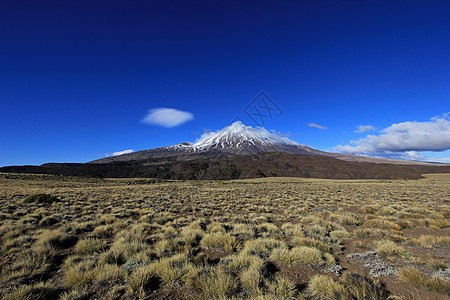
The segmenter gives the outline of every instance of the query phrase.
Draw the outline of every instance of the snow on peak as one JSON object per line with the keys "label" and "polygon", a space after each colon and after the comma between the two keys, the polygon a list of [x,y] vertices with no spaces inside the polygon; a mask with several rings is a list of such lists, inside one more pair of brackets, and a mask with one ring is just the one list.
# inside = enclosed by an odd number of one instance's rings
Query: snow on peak
{"label": "snow on peak", "polygon": [[216,144],[223,144],[224,141],[239,140],[242,142],[248,141],[251,142],[255,140],[265,143],[277,144],[294,145],[300,145],[296,142],[291,140],[285,136],[279,134],[273,131],[269,131],[262,127],[255,128],[251,126],[247,126],[240,121],[237,121],[219,131],[204,133],[192,146],[195,148],[202,148]]}

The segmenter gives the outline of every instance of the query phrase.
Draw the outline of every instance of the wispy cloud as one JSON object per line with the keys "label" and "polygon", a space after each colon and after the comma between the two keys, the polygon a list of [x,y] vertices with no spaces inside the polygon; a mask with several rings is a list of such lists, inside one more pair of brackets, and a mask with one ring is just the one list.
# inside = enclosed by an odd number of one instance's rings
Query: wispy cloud
{"label": "wispy cloud", "polygon": [[445,163],[450,163],[450,157],[445,157],[447,158],[433,158],[435,159],[431,158],[429,160],[431,161]]}
{"label": "wispy cloud", "polygon": [[373,126],[369,125],[359,125],[357,129],[357,130],[353,131],[356,133],[362,133],[370,131],[374,131],[376,129]]}
{"label": "wispy cloud", "polygon": [[142,122],[147,124],[156,125],[169,128],[177,126],[185,123],[190,121],[195,117],[192,113],[171,108],[167,108],[161,107],[162,108],[157,108],[149,110]]}
{"label": "wispy cloud", "polygon": [[311,123],[307,124],[307,126],[320,129],[323,130],[328,129],[327,127],[319,125],[319,124],[314,123]]}
{"label": "wispy cloud", "polygon": [[444,151],[450,149],[450,127],[449,112],[435,117],[423,122],[410,121],[394,124],[382,130],[380,135],[370,135],[355,141],[350,141],[350,145],[339,145],[334,148],[335,151],[351,154],[385,157],[395,158],[424,159],[418,152],[425,151]]}
{"label": "wispy cloud", "polygon": [[134,152],[134,150],[130,149],[126,150],[120,151],[112,153],[111,152],[111,156],[117,156],[125,154],[128,154]]}
{"label": "wispy cloud", "polygon": [[129,150],[126,150],[110,153],[99,154],[98,156],[101,157],[106,157],[117,156],[125,154],[128,154],[133,152],[135,151],[131,149],[127,149]]}

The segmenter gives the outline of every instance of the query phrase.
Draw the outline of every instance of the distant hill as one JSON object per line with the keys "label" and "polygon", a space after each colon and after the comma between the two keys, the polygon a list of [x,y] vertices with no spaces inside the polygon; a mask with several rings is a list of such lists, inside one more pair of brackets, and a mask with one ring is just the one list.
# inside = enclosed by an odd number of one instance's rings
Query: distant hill
{"label": "distant hill", "polygon": [[450,165],[374,158],[325,152],[301,145],[285,137],[261,128],[254,128],[237,122],[219,131],[208,134],[196,143],[185,143],[100,159],[85,164],[51,163],[38,166],[13,166],[0,168],[0,172],[56,174],[92,177],[138,177],[185,180],[206,179],[236,179],[266,177],[300,177],[346,179],[419,179],[423,173],[443,173],[450,172]]}

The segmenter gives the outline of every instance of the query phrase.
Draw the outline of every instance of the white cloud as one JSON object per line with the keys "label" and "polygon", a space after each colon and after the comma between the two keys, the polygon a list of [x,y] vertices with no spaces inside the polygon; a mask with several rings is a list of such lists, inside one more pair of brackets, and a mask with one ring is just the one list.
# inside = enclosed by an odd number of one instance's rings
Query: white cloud
{"label": "white cloud", "polygon": [[149,110],[148,113],[142,121],[143,123],[165,127],[174,127],[182,124],[192,120],[195,117],[192,113],[171,108],[167,108],[161,107],[162,108],[157,108]]}
{"label": "white cloud", "polygon": [[308,124],[307,125],[307,126],[315,128],[322,129],[320,130],[328,129],[327,127],[319,125],[319,124],[314,123],[310,123]]}
{"label": "white cloud", "polygon": [[419,122],[415,121],[410,121],[394,124],[382,130],[380,135],[370,135],[355,141],[350,141],[350,145],[339,145],[334,148],[335,151],[351,154],[364,155],[395,158],[420,159],[426,159],[416,152],[423,151],[444,151],[450,149],[450,127],[449,112],[445,114],[431,118],[430,121]]}
{"label": "white cloud", "polygon": [[125,150],[112,153],[111,152],[111,156],[117,156],[125,154],[128,154],[134,152],[134,150],[130,149],[129,150]]}
{"label": "white cloud", "polygon": [[446,163],[450,163],[450,157],[445,157],[447,158],[438,158],[432,159],[434,158],[427,159],[430,161],[437,162]]}
{"label": "white cloud", "polygon": [[110,153],[99,154],[100,157],[107,157],[123,155],[124,154],[128,154],[133,152],[135,151],[131,149],[127,149],[129,150],[126,150]]}
{"label": "white cloud", "polygon": [[357,130],[353,131],[356,133],[362,133],[370,131],[374,131],[376,129],[373,126],[369,125],[359,125]]}

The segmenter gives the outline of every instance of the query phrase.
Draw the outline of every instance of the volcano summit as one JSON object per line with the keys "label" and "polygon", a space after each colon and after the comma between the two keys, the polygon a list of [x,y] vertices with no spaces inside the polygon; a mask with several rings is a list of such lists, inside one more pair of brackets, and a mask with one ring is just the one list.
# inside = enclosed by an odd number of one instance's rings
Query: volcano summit
{"label": "volcano summit", "polygon": [[295,154],[316,155],[322,152],[312,148],[301,145],[284,136],[269,131],[261,127],[256,128],[244,125],[241,121],[237,121],[219,131],[205,133],[197,142],[193,143],[186,142],[170,146],[140,151],[129,154],[122,155],[104,158],[95,161],[92,163],[107,163],[115,161],[124,161],[137,160],[166,157],[190,154],[196,154],[213,155],[224,154],[245,155],[268,152],[277,152]]}
{"label": "volcano summit", "polygon": [[16,166],[0,168],[0,172],[36,173],[70,175],[94,177],[138,177],[185,180],[196,179],[229,179],[267,177],[302,177],[348,179],[372,178],[377,179],[414,179],[421,178],[421,173],[435,173],[450,172],[450,165],[409,161],[385,159],[325,152],[303,145],[291,140],[287,137],[265,129],[261,127],[255,128],[247,126],[240,122],[236,122],[218,131],[206,133],[195,143],[186,142],[170,146],[146,150],[115,156],[108,157],[83,164],[46,164],[39,166]]}
{"label": "volcano summit", "polygon": [[332,157],[346,161],[396,164],[409,165],[432,165],[434,164],[424,162],[400,160],[378,158],[362,156],[341,154],[322,151],[303,145],[291,140],[287,137],[261,127],[254,128],[238,121],[220,130],[203,134],[195,143],[186,142],[170,146],[140,151],[127,154],[109,157],[93,161],[92,163],[107,163],[116,162],[137,161],[156,158],[165,158],[178,156],[188,160],[188,156],[197,155],[208,156],[210,157],[220,155],[246,155],[272,152],[293,154],[323,156]]}

